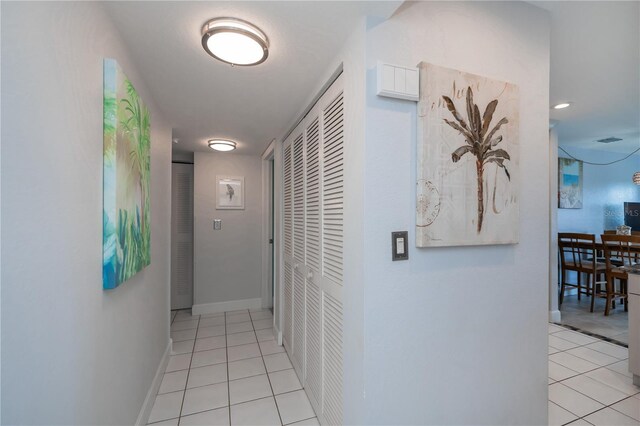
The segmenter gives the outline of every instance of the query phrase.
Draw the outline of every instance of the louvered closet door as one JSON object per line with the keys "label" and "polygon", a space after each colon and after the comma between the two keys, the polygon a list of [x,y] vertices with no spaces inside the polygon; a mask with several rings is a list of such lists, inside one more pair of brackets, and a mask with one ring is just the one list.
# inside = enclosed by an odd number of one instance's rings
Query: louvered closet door
{"label": "louvered closet door", "polygon": [[307,275],[306,280],[306,342],[305,387],[311,403],[317,412],[321,412],[322,390],[322,335],[321,260],[321,192],[320,179],[321,175],[320,164],[320,123],[318,115],[313,113],[311,122],[306,128],[306,181],[305,204],[306,217],[305,226],[305,239]]}
{"label": "louvered closet door", "polygon": [[343,95],[341,89],[338,94],[330,97],[328,105],[323,108],[322,115],[323,131],[322,142],[322,274],[323,299],[322,303],[323,353],[323,387],[322,418],[324,424],[338,425],[342,423],[343,379],[343,359],[342,355],[343,319],[342,291],[343,281],[343,200],[344,178],[344,122]]}
{"label": "louvered closet door", "polygon": [[294,260],[293,289],[294,306],[293,311],[293,340],[292,361],[302,381],[304,380],[305,338],[305,226],[305,212],[304,139],[302,132],[294,139],[293,146],[293,228],[294,232],[293,239],[294,243],[293,256]]}
{"label": "louvered closet door", "polygon": [[285,143],[284,150],[283,168],[284,200],[284,209],[283,213],[284,219],[284,283],[283,287],[284,297],[284,324],[282,325],[283,341],[286,349],[291,350],[292,338],[293,308],[293,181],[292,164],[293,160],[291,143]]}
{"label": "louvered closet door", "polygon": [[343,227],[344,139],[343,124],[344,118],[341,79],[340,77],[320,99],[284,144],[284,293],[284,340],[287,351],[321,424],[342,425],[342,345]]}

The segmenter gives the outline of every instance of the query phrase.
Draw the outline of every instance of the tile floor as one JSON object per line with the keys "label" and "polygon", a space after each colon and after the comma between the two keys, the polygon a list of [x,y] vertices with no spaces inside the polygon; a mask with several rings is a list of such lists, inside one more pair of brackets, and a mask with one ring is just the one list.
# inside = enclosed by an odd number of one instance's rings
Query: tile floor
{"label": "tile floor", "polygon": [[549,425],[587,425],[604,426],[633,425],[640,426],[640,388],[632,385],[632,376],[628,369],[628,349],[554,324],[549,324]]}
{"label": "tile floor", "polygon": [[[272,330],[272,317],[270,311],[251,311],[243,310],[218,314],[194,316],[188,311],[172,312],[171,336],[174,341],[173,354],[170,359],[149,419],[149,424],[164,425],[318,425],[317,419],[283,347],[277,345]],[[628,349],[549,323],[549,425],[589,425],[600,426],[631,425],[640,426],[640,389],[632,384],[632,377],[628,370]]]}
{"label": "tile floor", "polygon": [[594,312],[590,313],[590,298],[583,295],[579,301],[576,294],[571,295],[566,295],[560,308],[561,312],[562,324],[572,326],[588,332],[609,338],[623,343],[628,344],[628,312],[624,312],[624,307],[621,303],[617,303],[615,309],[612,309],[609,316],[604,316],[605,300],[601,298],[596,298]]}
{"label": "tile floor", "polygon": [[318,425],[314,412],[283,348],[275,341],[272,328],[272,315],[270,311],[252,311],[244,310],[216,314],[196,316],[185,310],[172,312],[171,336],[173,340],[173,350],[149,419],[149,424],[166,425]]}

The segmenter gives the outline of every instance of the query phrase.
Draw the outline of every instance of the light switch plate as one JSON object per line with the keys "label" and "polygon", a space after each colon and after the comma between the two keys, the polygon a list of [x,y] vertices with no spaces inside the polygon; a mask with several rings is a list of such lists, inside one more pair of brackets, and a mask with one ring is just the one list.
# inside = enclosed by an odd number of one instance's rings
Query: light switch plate
{"label": "light switch plate", "polygon": [[408,231],[399,231],[395,232],[392,232],[392,261],[404,260],[408,260],[409,256],[408,249]]}
{"label": "light switch plate", "polygon": [[419,73],[417,67],[408,67],[380,62],[377,63],[377,95],[387,97],[412,101],[418,101],[419,97]]}
{"label": "light switch plate", "polygon": [[221,230],[222,222],[222,220],[220,219],[214,219],[213,228],[215,230]]}

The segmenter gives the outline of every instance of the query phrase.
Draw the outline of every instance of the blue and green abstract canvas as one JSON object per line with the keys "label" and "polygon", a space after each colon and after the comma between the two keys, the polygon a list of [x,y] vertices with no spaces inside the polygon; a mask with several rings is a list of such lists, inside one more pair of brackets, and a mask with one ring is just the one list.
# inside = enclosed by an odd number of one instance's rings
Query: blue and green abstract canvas
{"label": "blue and green abstract canvas", "polygon": [[132,84],[114,59],[104,59],[103,126],[103,289],[113,289],[150,264],[150,119],[148,111]]}

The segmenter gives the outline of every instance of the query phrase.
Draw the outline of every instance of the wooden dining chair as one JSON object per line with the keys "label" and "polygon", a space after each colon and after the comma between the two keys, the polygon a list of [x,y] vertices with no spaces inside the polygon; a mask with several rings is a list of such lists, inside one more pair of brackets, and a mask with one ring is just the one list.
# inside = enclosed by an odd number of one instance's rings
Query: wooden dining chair
{"label": "wooden dining chair", "polygon": [[[639,263],[640,263],[640,235],[621,235],[603,234],[601,236],[603,249],[605,257],[606,273],[606,300],[605,315],[609,315],[611,306],[616,297],[620,297],[624,304],[625,311],[628,311],[627,294],[628,268]],[[620,283],[618,292],[616,291],[615,284],[616,279]],[[616,259],[616,263],[611,261]]]}
{"label": "wooden dining chair", "polygon": [[[591,313],[594,309],[594,296],[598,282],[603,282],[602,278],[604,277],[606,269],[606,264],[597,261],[596,254],[596,238],[594,234],[572,233],[558,233],[558,240],[559,252],[561,267],[561,285],[559,299],[559,304],[562,304],[566,287],[573,287],[577,288],[578,294],[579,301],[582,293],[591,296]],[[567,272],[576,271],[577,278],[575,283],[568,282]],[[587,281],[582,291],[582,276],[584,273],[587,277]]]}

